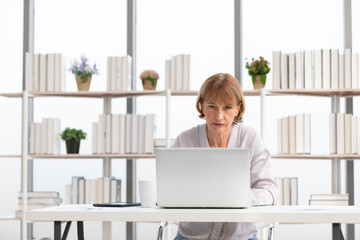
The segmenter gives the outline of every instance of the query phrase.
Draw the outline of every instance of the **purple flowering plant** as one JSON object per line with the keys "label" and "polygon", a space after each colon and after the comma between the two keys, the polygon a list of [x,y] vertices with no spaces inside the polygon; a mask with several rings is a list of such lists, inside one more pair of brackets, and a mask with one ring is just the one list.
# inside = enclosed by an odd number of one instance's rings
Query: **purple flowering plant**
{"label": "purple flowering plant", "polygon": [[84,55],[80,57],[81,62],[78,62],[76,59],[72,62],[71,67],[69,70],[70,71],[77,77],[79,75],[82,82],[82,83],[86,82],[89,76],[90,76],[93,74],[98,74],[99,72],[95,63],[92,68],[88,63],[88,57],[87,59]]}

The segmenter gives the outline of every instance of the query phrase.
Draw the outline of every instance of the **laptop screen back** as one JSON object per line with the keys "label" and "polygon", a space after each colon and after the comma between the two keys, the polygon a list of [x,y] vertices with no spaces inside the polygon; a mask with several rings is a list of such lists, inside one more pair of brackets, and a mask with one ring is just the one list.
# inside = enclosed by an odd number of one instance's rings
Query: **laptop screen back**
{"label": "laptop screen back", "polygon": [[159,207],[218,208],[241,208],[250,206],[250,157],[249,150],[245,148],[236,148],[232,149],[224,148],[170,148],[166,149],[156,149],[157,195],[157,203]]}

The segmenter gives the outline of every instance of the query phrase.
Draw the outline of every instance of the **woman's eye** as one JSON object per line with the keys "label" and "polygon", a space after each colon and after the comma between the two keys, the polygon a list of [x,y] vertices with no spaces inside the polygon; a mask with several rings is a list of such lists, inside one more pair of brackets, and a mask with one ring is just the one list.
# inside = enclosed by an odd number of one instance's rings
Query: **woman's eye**
{"label": "woman's eye", "polygon": [[226,106],[225,109],[232,109],[232,106]]}

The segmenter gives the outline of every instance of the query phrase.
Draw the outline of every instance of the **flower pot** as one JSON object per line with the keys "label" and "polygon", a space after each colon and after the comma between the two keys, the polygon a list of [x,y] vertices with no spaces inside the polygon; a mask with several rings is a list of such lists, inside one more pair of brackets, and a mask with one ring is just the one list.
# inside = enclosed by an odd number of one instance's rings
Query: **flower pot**
{"label": "flower pot", "polygon": [[146,90],[154,90],[156,89],[156,85],[157,81],[155,81],[155,85],[153,85],[152,81],[149,79],[144,79],[146,80],[142,80],[143,89]]}
{"label": "flower pot", "polygon": [[85,78],[88,78],[84,81],[82,78],[81,80],[81,76],[76,76],[76,81],[78,89],[78,91],[89,91],[90,84],[91,82],[91,78],[92,76],[90,75]]}
{"label": "flower pot", "polygon": [[67,153],[70,154],[79,154],[80,142],[81,141],[77,142],[76,140],[72,139],[66,141],[66,145]]}
{"label": "flower pot", "polygon": [[266,79],[266,75],[253,75],[252,78],[253,85],[254,89],[260,89],[265,87]]}

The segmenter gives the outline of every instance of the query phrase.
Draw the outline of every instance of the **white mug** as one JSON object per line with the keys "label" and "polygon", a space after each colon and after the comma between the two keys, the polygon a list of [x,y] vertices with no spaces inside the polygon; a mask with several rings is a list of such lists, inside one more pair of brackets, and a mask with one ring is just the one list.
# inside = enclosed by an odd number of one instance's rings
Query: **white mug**
{"label": "white mug", "polygon": [[156,207],[157,197],[156,185],[156,181],[152,180],[141,180],[137,183],[139,183],[139,193],[141,205],[142,207],[151,208]]}

